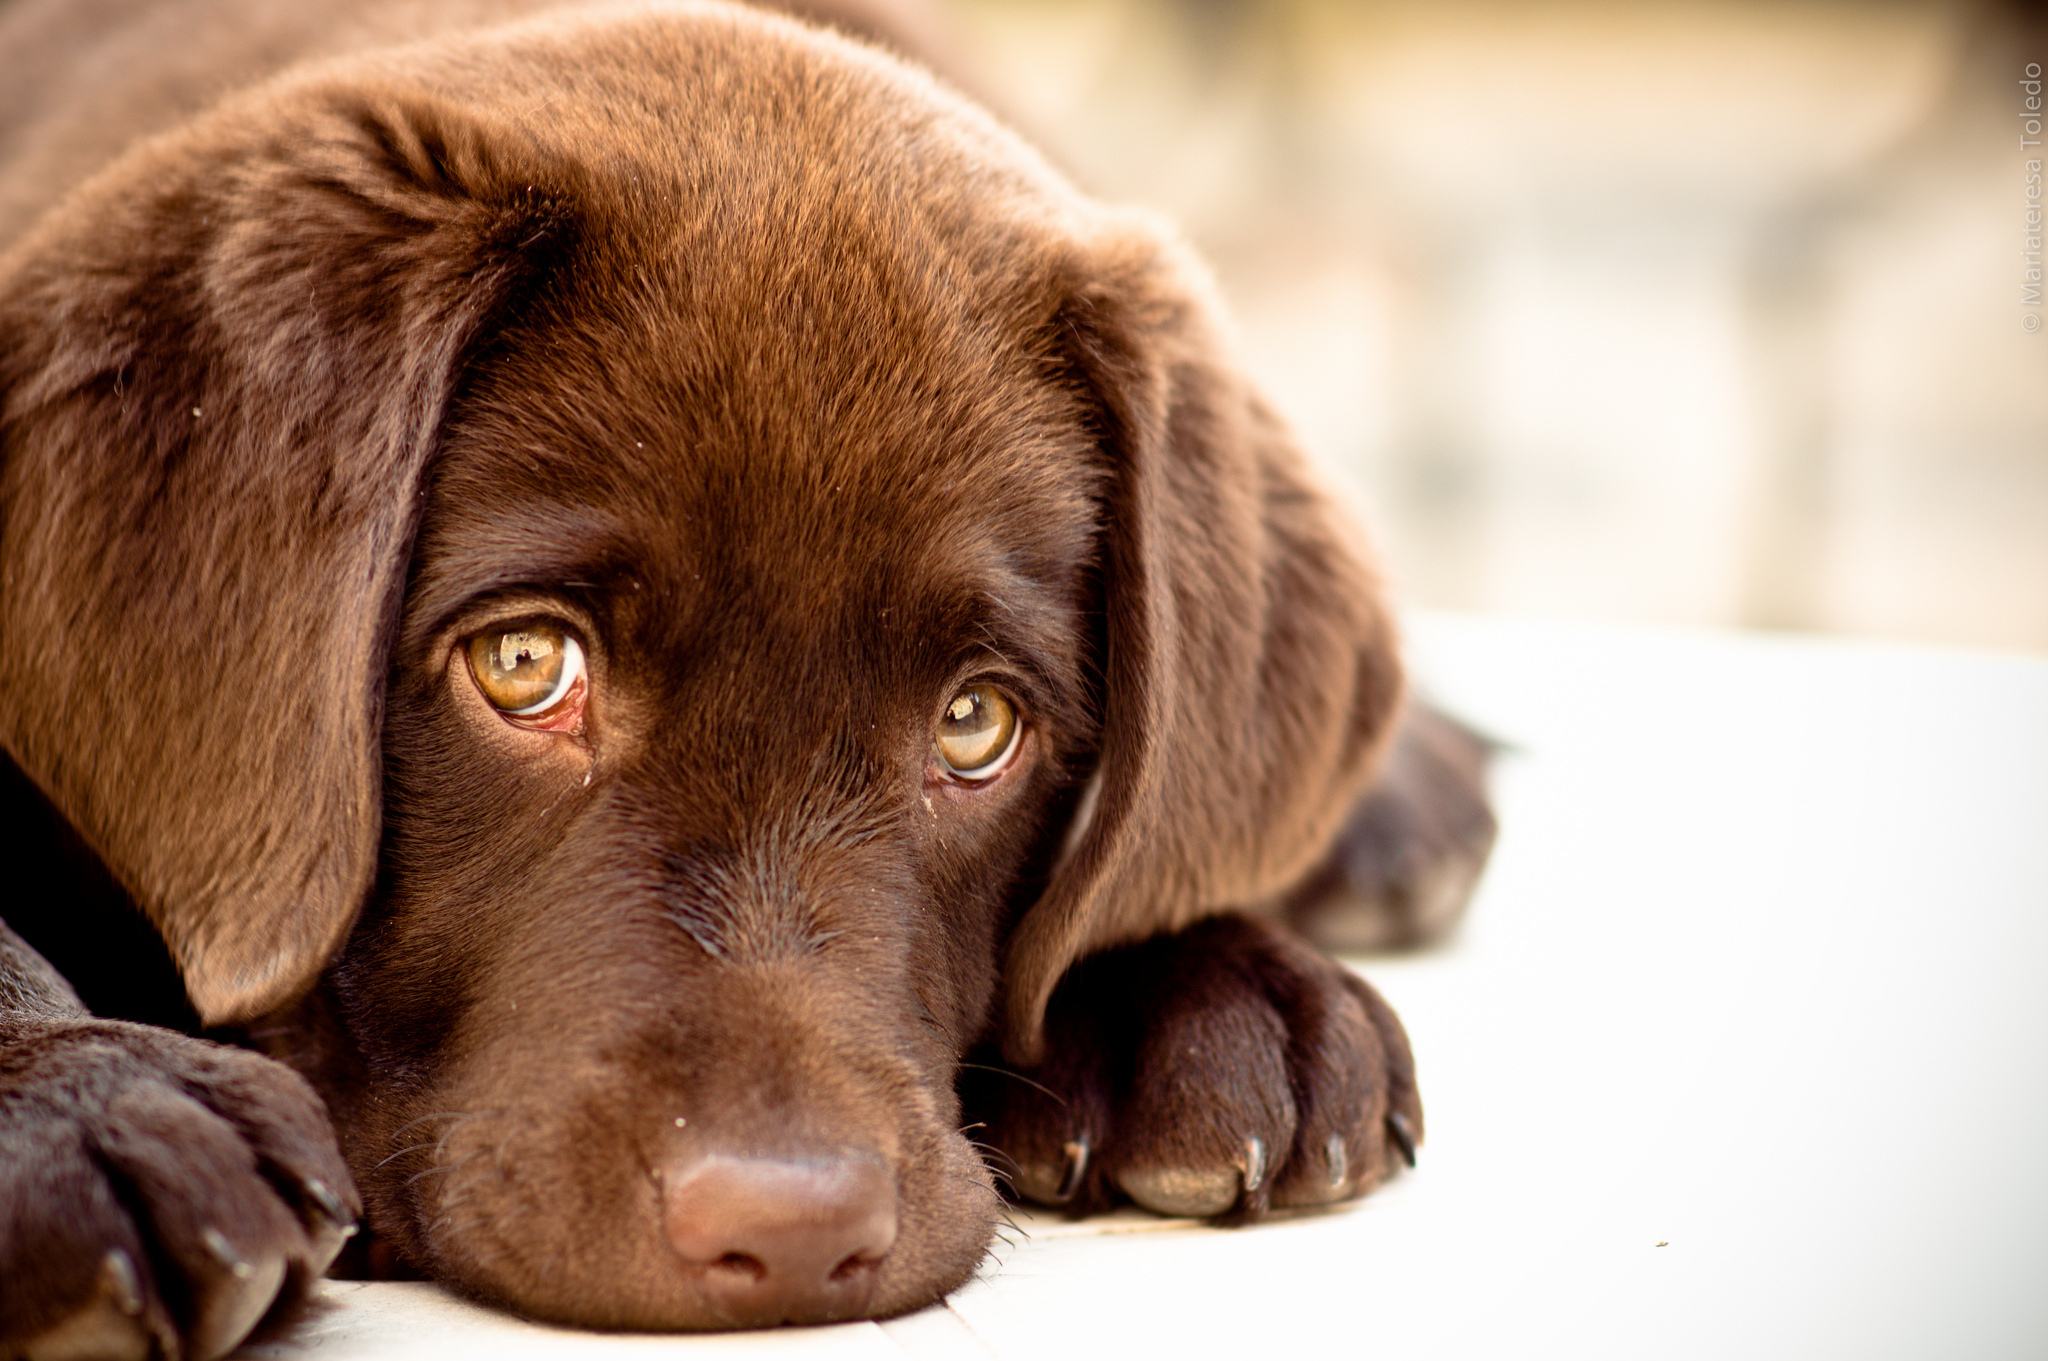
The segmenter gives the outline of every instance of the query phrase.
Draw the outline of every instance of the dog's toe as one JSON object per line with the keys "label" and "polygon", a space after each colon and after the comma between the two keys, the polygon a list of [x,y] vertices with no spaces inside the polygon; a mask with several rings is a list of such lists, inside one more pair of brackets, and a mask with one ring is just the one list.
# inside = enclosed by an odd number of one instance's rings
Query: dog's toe
{"label": "dog's toe", "polygon": [[[254,1162],[234,1128],[197,1101],[160,1083],[143,1083],[124,1092],[106,1107],[106,1118],[94,1141],[98,1158],[140,1202],[159,1255],[177,1279],[189,1351],[200,1358],[222,1355],[246,1335],[273,1303],[285,1281],[289,1254],[302,1238],[288,1211],[268,1186],[253,1176]],[[197,1197],[186,1192],[193,1177],[205,1192]]]}
{"label": "dog's toe", "polygon": [[9,1287],[0,1297],[0,1354],[37,1358],[161,1356],[208,1361],[233,1349],[278,1301],[323,1271],[353,1223],[353,1192],[316,1097],[290,1072],[255,1056],[141,1026],[86,1020],[8,1037],[7,1056],[15,1077],[0,1115],[0,1267]]}
{"label": "dog's toe", "polygon": [[159,1302],[155,1309],[146,1308],[142,1272],[131,1255],[123,1249],[110,1249],[103,1257],[100,1270],[83,1305],[17,1346],[23,1361],[70,1361],[74,1358],[95,1358],[101,1361],[145,1361],[153,1355],[177,1356],[177,1336]]}
{"label": "dog's toe", "polygon": [[1159,1213],[1206,1216],[1264,1209],[1270,1193],[1270,1176],[1292,1147],[1298,1116],[1287,1060],[1288,1022],[1260,984],[1230,952],[1204,949],[1195,941],[1176,937],[1160,961],[1178,986],[1155,993],[1147,1006],[1124,1101],[1120,1105],[1112,1178],[1133,1201]]}
{"label": "dog's toe", "polygon": [[1362,1195],[1412,1154],[1421,1134],[1421,1111],[1407,1039],[1390,1008],[1359,978],[1282,930],[1247,918],[1220,916],[1178,934],[1097,956],[1073,972],[1047,1009],[1046,1061],[1029,1074],[972,1069],[962,1087],[969,1107],[988,1122],[990,1144],[1009,1160],[1012,1190],[1027,1199],[1085,1214],[1120,1195],[1155,1213],[1250,1221],[1272,1208],[1322,1205]]}
{"label": "dog's toe", "polygon": [[1102,1151],[1113,1129],[1116,1081],[1114,1047],[1100,1043],[1096,1028],[1105,1025],[1113,1035],[1127,1029],[1118,996],[1094,994],[1081,978],[1049,1014],[1047,1060],[1029,1075],[1002,1065],[992,1053],[963,1072],[960,1083],[963,1104],[981,1126],[982,1147],[998,1178],[1014,1197],[1079,1215],[1106,1209],[1113,1198],[1112,1184],[1105,1179]]}
{"label": "dog's toe", "polygon": [[1245,1140],[1245,1154],[1239,1167],[1195,1167],[1177,1166],[1126,1167],[1116,1176],[1118,1187],[1138,1205],[1159,1214],[1204,1217],[1226,1214],[1247,1194],[1256,1194],[1263,1181],[1266,1158],[1263,1141],[1252,1138]]}

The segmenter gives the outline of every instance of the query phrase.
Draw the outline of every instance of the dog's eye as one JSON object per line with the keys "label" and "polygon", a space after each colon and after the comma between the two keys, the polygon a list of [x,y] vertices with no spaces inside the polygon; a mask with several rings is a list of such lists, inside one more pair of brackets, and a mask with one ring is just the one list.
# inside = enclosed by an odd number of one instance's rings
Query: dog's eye
{"label": "dog's eye", "polygon": [[934,750],[946,771],[960,780],[975,781],[990,779],[1008,765],[1018,746],[1022,731],[1013,703],[999,689],[989,683],[978,683],[964,688],[950,701],[937,724]]}
{"label": "dog's eye", "polygon": [[472,638],[467,648],[470,670],[485,698],[507,717],[528,717],[543,714],[561,702],[584,672],[584,658],[579,642],[570,634],[543,624],[512,629],[487,631]]}

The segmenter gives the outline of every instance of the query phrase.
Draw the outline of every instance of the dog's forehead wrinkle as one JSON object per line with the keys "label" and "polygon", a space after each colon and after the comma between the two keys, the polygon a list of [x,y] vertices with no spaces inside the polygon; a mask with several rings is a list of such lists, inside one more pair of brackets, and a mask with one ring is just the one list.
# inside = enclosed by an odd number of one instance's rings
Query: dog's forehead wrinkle
{"label": "dog's forehead wrinkle", "polygon": [[[905,915],[900,905],[916,891],[903,870],[888,857],[863,857],[857,848],[882,829],[871,810],[839,808],[825,815],[772,819],[727,841],[693,840],[660,853],[650,891],[664,920],[677,927],[714,959],[736,965],[812,955],[829,947],[838,951],[900,935]],[[865,874],[849,870],[850,857],[873,861]],[[849,872],[856,887],[847,887]]]}
{"label": "dog's forehead wrinkle", "polygon": [[542,558],[590,556],[592,544],[620,538],[660,539],[657,555],[697,542],[746,544],[758,562],[801,565],[821,559],[845,561],[872,557],[877,520],[900,520],[927,527],[929,537],[1001,534],[1011,556],[1050,560],[1060,557],[1039,519],[1049,507],[1081,533],[1094,517],[1078,486],[1086,472],[1065,473],[1055,460],[1022,457],[1016,450],[1046,443],[1042,437],[984,452],[977,438],[915,430],[899,440],[801,446],[781,432],[657,436],[653,449],[643,437],[541,451],[511,449],[487,426],[461,432],[438,474],[424,544],[430,551],[458,543],[475,553],[491,546]]}

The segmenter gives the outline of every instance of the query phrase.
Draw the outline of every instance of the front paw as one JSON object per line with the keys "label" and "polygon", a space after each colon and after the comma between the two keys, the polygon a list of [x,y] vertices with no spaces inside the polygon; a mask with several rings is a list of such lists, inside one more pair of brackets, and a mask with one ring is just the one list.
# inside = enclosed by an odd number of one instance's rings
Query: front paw
{"label": "front paw", "polygon": [[1251,1220],[1276,1207],[1324,1204],[1363,1195],[1412,1154],[1424,1131],[1411,1051],[1399,1021],[1381,998],[1357,976],[1274,925],[1235,916],[1210,919],[1179,933],[1099,955],[1080,964],[1063,981],[1048,1008],[1045,1061],[1026,1076],[972,1067],[962,1088],[1018,1195],[1083,1214],[1105,1208],[1121,1195],[1157,1213]]}
{"label": "front paw", "polygon": [[296,1073],[259,1056],[139,1024],[83,1019],[18,1024],[0,1036],[0,1299],[0,1357],[212,1360],[234,1347],[280,1298],[295,1297],[326,1268],[353,1227],[360,1208],[320,1100]]}

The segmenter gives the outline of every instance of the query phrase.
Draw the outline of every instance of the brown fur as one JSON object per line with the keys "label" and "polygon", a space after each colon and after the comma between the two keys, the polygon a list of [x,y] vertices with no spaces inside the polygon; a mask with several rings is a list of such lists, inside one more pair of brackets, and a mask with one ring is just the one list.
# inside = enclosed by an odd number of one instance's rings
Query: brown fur
{"label": "brown fur", "polygon": [[[1238,1218],[1364,1192],[1422,1129],[1405,1037],[1372,991],[1275,927],[1228,913],[1278,901],[1317,867],[1390,735],[1402,688],[1391,630],[1363,556],[1228,353],[1197,267],[1154,221],[1090,204],[972,105],[876,50],[769,15],[705,4],[568,12],[471,32],[483,5],[362,4],[234,28],[209,67],[159,60],[135,37],[103,39],[140,94],[95,121],[55,78],[16,85],[0,178],[0,502],[0,780],[33,889],[1,943],[0,1353],[57,1329],[138,1327],[210,1353],[329,1260],[354,1203],[308,1087],[279,1065],[133,1023],[89,1019],[44,954],[104,1013],[177,1023],[176,988],[141,1006],[151,945],[76,929],[132,897],[169,950],[200,1024],[241,1024],[324,1098],[383,1254],[517,1310],[593,1326],[695,1327],[898,1312],[936,1299],[980,1262],[998,1205],[969,1117],[1025,1195],[1086,1210],[1117,1197]],[[589,702],[576,732],[533,733],[498,719],[464,671],[462,641],[486,626],[560,620],[589,651]],[[752,1270],[829,1232],[812,1201],[876,1229],[821,1282],[763,1294],[719,1287],[690,1244],[771,1202],[802,1230],[727,1256]],[[1016,765],[981,787],[932,777],[931,727],[950,694],[979,678],[1016,695],[1030,725]],[[79,40],[50,0],[16,4],[0,21],[58,58]],[[211,90],[320,53],[341,53],[200,110]],[[735,1165],[738,1212],[690,1179]],[[62,1152],[33,1179],[9,1131]],[[211,1228],[258,1269],[228,1271]]]}

